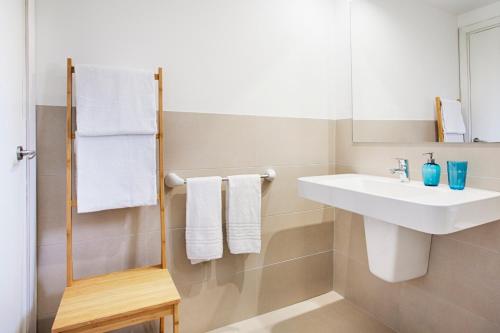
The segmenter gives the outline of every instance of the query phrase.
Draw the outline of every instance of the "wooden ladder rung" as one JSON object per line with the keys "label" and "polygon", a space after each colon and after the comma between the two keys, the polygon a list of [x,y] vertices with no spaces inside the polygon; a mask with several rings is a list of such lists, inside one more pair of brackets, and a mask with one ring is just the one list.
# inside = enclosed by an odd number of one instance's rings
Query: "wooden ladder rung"
{"label": "wooden ladder rung", "polygon": [[[71,136],[71,139],[74,140],[75,140],[76,136],[74,132],[73,133]],[[155,135],[157,140],[158,139],[160,138],[160,134],[157,134]]]}
{"label": "wooden ladder rung", "polygon": [[[155,80],[159,80],[160,79],[160,75],[158,74],[154,74],[154,78]],[[71,66],[71,73],[75,73],[75,67],[73,66]]]}
{"label": "wooden ladder rung", "polygon": [[[76,199],[72,199],[71,202],[71,206],[73,207],[77,207],[77,201]],[[158,202],[160,200],[160,196],[158,195],[157,194],[157,198]]]}

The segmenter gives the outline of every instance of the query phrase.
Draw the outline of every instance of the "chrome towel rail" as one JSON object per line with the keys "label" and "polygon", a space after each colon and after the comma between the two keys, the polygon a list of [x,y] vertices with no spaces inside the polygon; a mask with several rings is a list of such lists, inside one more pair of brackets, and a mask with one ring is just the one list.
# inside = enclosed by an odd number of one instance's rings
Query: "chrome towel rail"
{"label": "chrome towel rail", "polygon": [[[175,173],[168,173],[165,178],[164,182],[167,187],[172,188],[178,186],[185,185],[187,180],[179,176]],[[260,175],[261,179],[263,179],[266,181],[272,182],[276,177],[276,171],[273,169],[267,169],[265,173],[265,174]],[[227,181],[228,179],[227,177],[223,177],[221,181]]]}

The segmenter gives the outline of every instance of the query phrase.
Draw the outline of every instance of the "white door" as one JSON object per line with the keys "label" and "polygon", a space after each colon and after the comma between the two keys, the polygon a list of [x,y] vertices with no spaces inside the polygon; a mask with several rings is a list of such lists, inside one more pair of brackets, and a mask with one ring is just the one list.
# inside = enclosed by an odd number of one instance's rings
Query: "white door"
{"label": "white door", "polygon": [[470,109],[471,133],[472,139],[477,139],[488,142],[500,142],[500,33],[500,26],[496,26],[470,35],[469,55],[470,67],[470,96],[471,100]]}
{"label": "white door", "polygon": [[26,237],[27,227],[27,220],[26,216],[27,208],[27,192],[26,188],[27,178],[27,158],[18,162],[16,155],[16,146],[26,147],[26,126],[27,108],[26,87],[25,18],[25,0],[0,0],[0,156],[0,332],[10,333],[24,332],[29,314],[26,309],[27,289],[27,265],[26,261],[28,248]]}

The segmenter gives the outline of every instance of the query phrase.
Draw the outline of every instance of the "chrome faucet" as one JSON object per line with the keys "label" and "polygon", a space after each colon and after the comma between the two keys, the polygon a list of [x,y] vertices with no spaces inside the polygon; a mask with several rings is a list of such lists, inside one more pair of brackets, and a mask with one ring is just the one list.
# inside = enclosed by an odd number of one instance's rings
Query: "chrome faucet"
{"label": "chrome faucet", "polygon": [[390,169],[391,173],[399,175],[401,183],[402,182],[410,182],[409,166],[409,162],[408,159],[400,158],[395,158],[398,162],[398,168],[392,169]]}

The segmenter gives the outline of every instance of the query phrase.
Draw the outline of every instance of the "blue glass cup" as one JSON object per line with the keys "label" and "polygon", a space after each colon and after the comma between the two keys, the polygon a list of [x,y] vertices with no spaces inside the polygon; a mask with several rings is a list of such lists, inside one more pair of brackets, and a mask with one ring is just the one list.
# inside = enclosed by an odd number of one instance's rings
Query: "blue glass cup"
{"label": "blue glass cup", "polygon": [[467,161],[448,161],[447,164],[448,179],[449,187],[453,190],[462,190],[465,188],[468,163]]}

